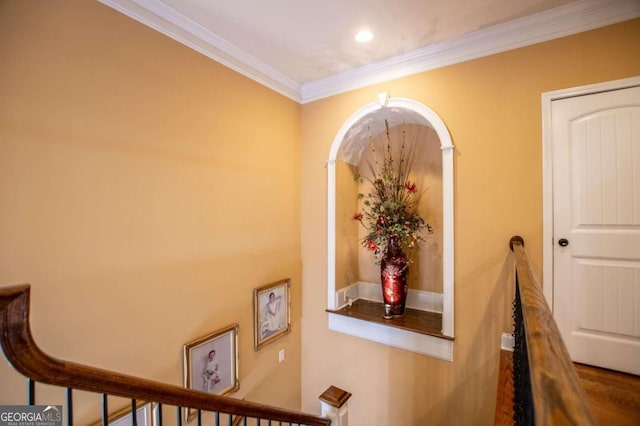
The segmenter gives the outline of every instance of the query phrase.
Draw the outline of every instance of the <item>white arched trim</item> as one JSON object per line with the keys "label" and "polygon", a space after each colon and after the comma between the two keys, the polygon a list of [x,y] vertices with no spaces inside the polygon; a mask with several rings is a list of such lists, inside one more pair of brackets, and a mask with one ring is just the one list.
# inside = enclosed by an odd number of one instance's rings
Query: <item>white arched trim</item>
{"label": "white arched trim", "polygon": [[[363,123],[374,120],[382,122],[391,115],[390,127],[401,122],[424,125],[433,128],[439,138],[442,152],[443,218],[443,258],[442,333],[450,337],[454,337],[454,275],[453,182],[453,147],[450,135],[444,123],[436,113],[425,105],[410,99],[400,98],[391,98],[381,95],[378,102],[374,102],[363,107],[357,111],[342,125],[332,143],[327,164],[328,181],[328,261],[327,306],[331,311],[339,307],[335,284],[336,226],[336,175],[335,164],[341,149],[349,140],[355,129]],[[453,360],[453,342],[385,326],[375,325],[375,330],[370,329],[374,326],[363,321],[329,313],[329,325],[331,329],[386,344],[448,360]]]}

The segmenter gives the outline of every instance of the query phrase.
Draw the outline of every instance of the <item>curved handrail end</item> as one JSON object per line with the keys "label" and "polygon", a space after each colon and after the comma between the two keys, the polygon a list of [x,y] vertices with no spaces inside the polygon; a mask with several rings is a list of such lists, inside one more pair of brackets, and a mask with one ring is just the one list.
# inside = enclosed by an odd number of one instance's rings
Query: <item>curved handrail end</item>
{"label": "curved handrail end", "polygon": [[30,284],[21,284],[4,287],[0,287],[0,310],[4,310],[10,303],[19,297],[23,295],[29,295],[30,291]]}

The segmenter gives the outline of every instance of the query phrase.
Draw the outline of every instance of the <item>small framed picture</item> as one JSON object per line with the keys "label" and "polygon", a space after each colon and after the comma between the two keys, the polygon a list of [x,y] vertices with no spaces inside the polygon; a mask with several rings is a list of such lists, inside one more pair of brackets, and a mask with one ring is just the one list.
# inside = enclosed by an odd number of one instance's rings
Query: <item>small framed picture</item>
{"label": "small framed picture", "polygon": [[[136,401],[136,424],[139,426],[156,426],[156,412],[158,407],[156,403],[148,403],[141,401]],[[110,426],[129,426],[133,423],[131,406],[127,406],[113,413],[108,416],[107,424]],[[92,422],[90,426],[100,426],[103,424],[102,420]]]}
{"label": "small framed picture", "polygon": [[290,289],[291,279],[285,279],[280,281],[267,285],[261,287],[254,290],[254,346],[256,350],[290,332]]}
{"label": "small framed picture", "polygon": [[[238,324],[234,324],[197,339],[184,345],[184,366],[185,388],[218,395],[227,395],[239,389],[238,370]],[[187,409],[187,420],[191,421],[196,415],[196,410]]]}

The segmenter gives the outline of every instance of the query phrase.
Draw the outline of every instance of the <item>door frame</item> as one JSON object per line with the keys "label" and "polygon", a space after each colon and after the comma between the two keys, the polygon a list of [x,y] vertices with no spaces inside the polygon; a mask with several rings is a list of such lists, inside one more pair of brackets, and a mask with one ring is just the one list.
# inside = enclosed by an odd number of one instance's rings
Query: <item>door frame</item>
{"label": "door frame", "polygon": [[554,288],[553,277],[553,260],[554,240],[553,225],[554,221],[553,198],[553,166],[552,113],[552,102],[557,100],[615,90],[625,89],[631,87],[640,86],[640,76],[583,86],[542,93],[542,159],[543,213],[543,234],[542,241],[543,255],[542,276],[543,293],[553,313],[554,308],[553,303]]}

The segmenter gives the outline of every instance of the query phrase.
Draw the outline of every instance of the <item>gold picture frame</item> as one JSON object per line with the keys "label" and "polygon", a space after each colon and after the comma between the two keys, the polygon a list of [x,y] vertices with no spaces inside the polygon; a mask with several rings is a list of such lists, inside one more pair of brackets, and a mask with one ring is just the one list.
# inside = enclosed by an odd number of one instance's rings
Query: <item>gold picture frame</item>
{"label": "gold picture frame", "polygon": [[[158,406],[156,403],[140,401],[136,401],[136,422],[138,426],[156,426],[156,419]],[[132,423],[132,413],[131,406],[129,405],[116,411],[108,416],[107,423],[110,426],[130,426]],[[102,420],[98,420],[90,424],[90,426],[102,426]]]}
{"label": "gold picture frame", "polygon": [[[184,359],[184,384],[186,388],[223,396],[231,393],[239,389],[238,360],[238,338],[239,324],[234,324],[196,339],[184,345],[183,349]],[[194,409],[185,409],[187,421],[191,421],[198,411]]]}
{"label": "gold picture frame", "polygon": [[291,328],[290,319],[290,297],[291,279],[288,278],[254,289],[253,306],[254,304],[254,348],[257,350],[290,332]]}

